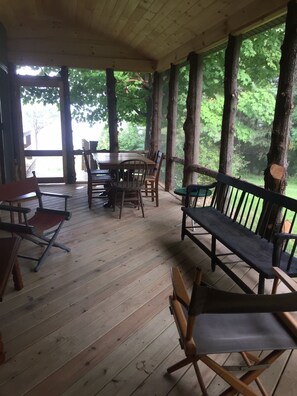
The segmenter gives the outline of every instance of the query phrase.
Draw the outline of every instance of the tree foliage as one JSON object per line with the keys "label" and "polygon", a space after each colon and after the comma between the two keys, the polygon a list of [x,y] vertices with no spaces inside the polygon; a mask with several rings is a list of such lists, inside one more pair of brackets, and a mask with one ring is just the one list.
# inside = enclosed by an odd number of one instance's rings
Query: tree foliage
{"label": "tree foliage", "polygon": [[[248,172],[261,173],[266,164],[266,155],[269,148],[273,119],[279,71],[280,49],[282,44],[284,32],[284,26],[278,26],[249,38],[243,40],[241,47],[238,80],[238,92],[239,96],[235,136],[234,169],[237,174]],[[205,56],[203,64],[203,96],[201,116],[202,129],[200,147],[200,164],[214,169],[218,168],[219,152],[224,94],[224,61],[225,51],[223,49]],[[126,72],[115,72],[118,119],[121,130],[119,130],[120,149],[134,149],[143,148],[144,132],[152,91],[152,78],[150,74]],[[72,116],[78,121],[85,121],[92,125],[99,121],[107,123],[106,77],[104,71],[76,69],[70,69],[69,79],[71,92]],[[189,66],[185,64],[179,68],[179,84],[176,152],[178,156],[183,157],[184,134],[183,126],[186,116],[186,101],[187,95]],[[31,88],[26,88],[23,93],[23,99],[25,103],[41,102],[58,103],[56,91]],[[289,150],[289,174],[297,174],[297,113],[295,109],[293,116],[292,131]],[[165,89],[163,101],[162,145],[166,143],[166,117],[168,98],[168,93]],[[107,145],[106,131],[100,138],[100,147]],[[58,72],[48,68],[42,68],[40,74]],[[168,85],[168,75],[164,74],[163,83]]]}

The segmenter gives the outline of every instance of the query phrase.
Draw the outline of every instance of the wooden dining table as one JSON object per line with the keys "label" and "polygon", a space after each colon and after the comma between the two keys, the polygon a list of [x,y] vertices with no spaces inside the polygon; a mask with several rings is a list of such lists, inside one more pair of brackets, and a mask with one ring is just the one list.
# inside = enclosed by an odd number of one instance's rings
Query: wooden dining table
{"label": "wooden dining table", "polygon": [[92,155],[94,159],[97,163],[99,168],[103,170],[115,170],[119,168],[122,161],[129,160],[140,160],[145,161],[149,169],[155,167],[155,162],[151,160],[143,155],[138,153],[126,152],[113,153],[105,152],[98,153],[93,153]]}

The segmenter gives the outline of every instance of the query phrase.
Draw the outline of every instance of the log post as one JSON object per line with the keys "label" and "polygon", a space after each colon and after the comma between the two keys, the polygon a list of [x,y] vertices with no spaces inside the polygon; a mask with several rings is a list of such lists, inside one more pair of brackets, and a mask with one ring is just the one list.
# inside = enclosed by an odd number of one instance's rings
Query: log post
{"label": "log post", "polygon": [[145,96],[146,112],[146,121],[145,136],[145,140],[144,149],[148,151],[150,151],[150,142],[152,127],[152,106],[153,102],[152,97],[152,74],[148,72],[145,76],[145,84],[144,86],[147,92],[147,95]]}
{"label": "log post", "polygon": [[[288,10],[286,20],[285,34],[281,51],[280,70],[273,125],[272,130],[270,149],[267,155],[267,167],[264,172],[265,188],[280,193],[284,193],[287,181],[287,158],[291,125],[292,114],[294,106],[293,102],[297,68],[296,66],[297,60],[297,1],[293,0],[288,3]],[[280,174],[275,175],[275,165],[280,166],[283,170],[281,181],[277,176]]]}
{"label": "log post", "polygon": [[116,104],[117,106],[116,89],[116,80],[114,76],[114,71],[109,67],[106,71],[106,79],[107,95],[108,117],[109,134],[110,150],[112,152],[118,152],[119,150],[118,138],[117,121],[117,111]]}
{"label": "log post", "polygon": [[184,162],[183,185],[184,187],[194,182],[194,175],[190,168],[191,165],[199,162],[199,150],[200,128],[200,115],[201,111],[202,89],[203,72],[202,67],[202,57],[195,53],[189,53],[188,59],[190,67],[189,74],[189,85],[186,105],[187,107],[187,116],[183,126],[185,134],[184,153]]}
{"label": "log post", "polygon": [[[296,69],[297,57],[297,1],[293,0],[288,3],[288,10],[286,20],[285,34],[281,50],[280,71],[272,131],[270,148],[267,157],[267,166],[264,172],[265,189],[284,194],[287,182],[287,158],[293,108],[294,86],[295,86],[297,67]],[[269,208],[267,203],[263,203],[263,210],[264,224],[269,221],[268,229],[279,223],[280,214],[277,207]],[[269,235],[265,235],[264,231],[260,229],[260,236],[269,237]],[[278,232],[283,231],[277,228],[273,231]],[[265,218],[269,215],[265,214],[270,212],[269,219]]]}
{"label": "log post", "polygon": [[235,119],[237,108],[238,99],[237,84],[237,79],[239,58],[241,42],[241,37],[237,37],[230,35],[229,38],[225,54],[225,69],[224,92],[224,105],[222,123],[219,168],[219,172],[232,175],[232,160],[234,144],[235,124]]}
{"label": "log post", "polygon": [[5,361],[5,353],[3,344],[1,332],[0,334],[0,365],[4,363]]}
{"label": "log post", "polygon": [[71,117],[71,104],[70,97],[69,78],[69,74],[68,67],[62,66],[60,71],[60,75],[62,80],[62,100],[61,102],[63,107],[61,113],[63,124],[65,140],[66,158],[65,157],[66,173],[66,183],[75,183],[76,179],[74,159],[73,148],[73,137]]}
{"label": "log post", "polygon": [[178,66],[171,64],[169,84],[168,112],[167,115],[167,134],[166,157],[166,161],[165,184],[165,191],[171,191],[173,186],[174,172],[174,163],[172,159],[175,155],[176,145],[176,130],[177,110],[178,88]]}
{"label": "log post", "polygon": [[162,83],[160,73],[154,71],[153,86],[153,93],[152,116],[152,128],[151,132],[150,151],[151,156],[155,152],[160,148],[161,123],[162,113]]}
{"label": "log post", "polygon": [[13,103],[10,82],[10,78],[9,65],[7,57],[7,38],[6,31],[3,25],[0,22],[0,179],[1,183],[15,180],[15,164],[14,162],[15,130],[13,122],[14,118],[12,115]]}

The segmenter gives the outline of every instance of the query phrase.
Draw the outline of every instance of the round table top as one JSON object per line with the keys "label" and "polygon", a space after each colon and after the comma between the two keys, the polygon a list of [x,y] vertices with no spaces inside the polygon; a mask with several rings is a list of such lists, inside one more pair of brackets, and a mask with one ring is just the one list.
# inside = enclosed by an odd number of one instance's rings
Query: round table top
{"label": "round table top", "polygon": [[[209,196],[213,193],[212,192],[210,189],[204,188],[198,188],[197,191],[192,191],[190,195],[192,197],[202,197]],[[174,193],[181,196],[186,196],[186,187],[181,187],[183,188],[178,188],[174,190]]]}

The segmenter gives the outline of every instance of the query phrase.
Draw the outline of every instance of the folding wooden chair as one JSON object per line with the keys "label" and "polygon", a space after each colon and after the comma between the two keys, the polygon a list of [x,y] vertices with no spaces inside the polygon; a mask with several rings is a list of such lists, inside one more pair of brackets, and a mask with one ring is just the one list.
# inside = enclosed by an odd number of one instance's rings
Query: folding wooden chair
{"label": "folding wooden chair", "polygon": [[19,237],[6,237],[4,238],[0,238],[0,250],[1,254],[0,263],[0,301],[2,301],[3,295],[11,273],[13,274],[13,278],[14,284],[16,290],[20,290],[23,288],[23,284],[18,264],[17,257],[17,253],[21,240]]}
{"label": "folding wooden chair", "polygon": [[[229,384],[229,388],[220,395],[234,395],[238,393],[251,396],[258,394],[249,385],[255,381],[262,395],[268,395],[258,377],[280,356],[287,350],[297,349],[297,323],[288,311],[297,311],[297,284],[280,270],[276,269],[276,276],[282,279],[292,291],[291,293],[264,295],[231,293],[200,285],[202,273],[198,270],[190,298],[188,294],[178,268],[172,268],[173,294],[170,298],[170,306],[180,337],[181,346],[185,353],[185,358],[167,369],[169,374],[189,364],[193,364],[203,395],[208,395],[198,364],[198,360],[202,362]],[[241,373],[246,370],[245,374],[237,376],[234,372],[235,366],[229,367],[219,365],[212,356],[227,353],[239,352],[242,356],[244,365],[238,367],[238,372]],[[269,351],[260,357],[249,351]]]}
{"label": "folding wooden chair", "polygon": [[[36,176],[15,182],[0,185],[0,201],[7,203],[0,205],[0,210],[6,211],[10,213],[10,222],[4,220],[1,216],[0,225],[0,229],[10,232],[34,243],[40,246],[44,246],[44,250],[41,256],[37,258],[18,254],[17,256],[37,261],[35,271],[37,271],[44,262],[49,250],[52,246],[60,248],[68,252],[71,250],[68,247],[56,241],[59,232],[65,220],[69,220],[71,215],[67,208],[67,202],[70,195],[45,192],[40,192]],[[29,217],[30,209],[19,205],[23,200],[36,195],[39,204],[33,216]],[[63,210],[49,208],[47,207],[52,197],[56,201],[61,199]],[[47,196],[47,203],[42,199]]]}
{"label": "folding wooden chair", "polygon": [[[21,239],[18,237],[10,237],[6,238],[0,238],[0,250],[1,254],[0,263],[0,301],[2,301],[3,295],[11,273],[13,273],[13,278],[16,290],[20,290],[23,286],[22,279],[20,274],[18,265],[17,260],[17,251],[19,247]],[[5,359],[5,354],[1,334],[0,332],[0,364],[4,363]]]}

